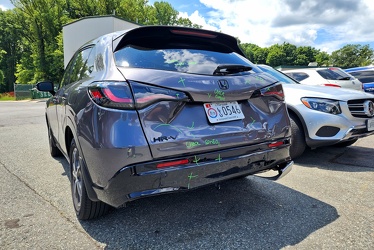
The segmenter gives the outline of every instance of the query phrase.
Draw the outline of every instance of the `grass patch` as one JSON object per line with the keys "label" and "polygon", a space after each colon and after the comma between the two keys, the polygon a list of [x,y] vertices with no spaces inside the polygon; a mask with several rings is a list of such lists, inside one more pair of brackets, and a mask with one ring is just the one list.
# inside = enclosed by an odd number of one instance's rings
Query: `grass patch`
{"label": "grass patch", "polygon": [[8,92],[6,93],[0,93],[0,101],[14,101],[16,100],[14,94],[14,92]]}

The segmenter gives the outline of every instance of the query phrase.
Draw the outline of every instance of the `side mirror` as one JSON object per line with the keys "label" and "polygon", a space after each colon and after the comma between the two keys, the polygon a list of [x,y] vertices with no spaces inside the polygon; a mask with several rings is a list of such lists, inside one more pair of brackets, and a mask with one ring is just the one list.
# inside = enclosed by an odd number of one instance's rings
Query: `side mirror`
{"label": "side mirror", "polygon": [[52,93],[50,94],[55,95],[54,86],[55,85],[51,82],[39,82],[38,84],[37,82],[36,89],[39,91]]}

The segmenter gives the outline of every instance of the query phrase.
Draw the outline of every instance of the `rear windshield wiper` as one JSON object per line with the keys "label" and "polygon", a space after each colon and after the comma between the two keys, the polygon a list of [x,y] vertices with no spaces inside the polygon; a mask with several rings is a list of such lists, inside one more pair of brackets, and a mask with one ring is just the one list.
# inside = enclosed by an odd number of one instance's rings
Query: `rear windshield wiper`
{"label": "rear windshield wiper", "polygon": [[213,75],[223,75],[232,74],[236,73],[249,71],[252,70],[252,67],[249,66],[232,64],[233,65],[218,65],[218,66],[213,73]]}

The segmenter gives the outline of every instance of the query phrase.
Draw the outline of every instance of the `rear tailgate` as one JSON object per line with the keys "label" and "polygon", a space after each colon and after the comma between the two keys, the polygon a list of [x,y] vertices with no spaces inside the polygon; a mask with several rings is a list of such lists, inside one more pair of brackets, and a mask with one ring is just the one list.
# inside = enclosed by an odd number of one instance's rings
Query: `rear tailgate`
{"label": "rear tailgate", "polygon": [[258,143],[284,137],[288,131],[289,123],[284,118],[287,114],[284,102],[272,97],[250,98],[255,91],[274,84],[275,80],[267,75],[258,73],[239,76],[209,76],[145,69],[131,69],[118,67],[131,85],[135,99],[141,100],[147,91],[152,93],[151,97],[147,97],[147,101],[153,97],[152,104],[137,109],[142,126],[151,151],[154,158],[160,158],[174,156],[190,155],[199,152],[203,152]]}

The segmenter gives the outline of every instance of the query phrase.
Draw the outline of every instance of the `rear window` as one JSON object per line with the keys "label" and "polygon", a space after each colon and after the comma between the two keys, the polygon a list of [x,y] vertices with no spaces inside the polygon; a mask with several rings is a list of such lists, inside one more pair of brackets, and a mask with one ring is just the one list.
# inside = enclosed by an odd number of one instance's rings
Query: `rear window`
{"label": "rear window", "polygon": [[329,68],[325,69],[317,70],[317,73],[327,80],[354,80],[354,78],[349,75],[339,68]]}
{"label": "rear window", "polygon": [[[197,74],[212,75],[218,65],[233,64],[248,66],[252,67],[254,72],[259,73],[259,69],[248,60],[235,52],[229,52],[215,51],[206,49],[188,48],[192,45],[184,44],[177,46],[174,43],[169,49],[167,45],[163,45],[162,48],[150,48],[131,45],[125,47],[114,53],[117,66],[136,68],[142,68],[163,70]],[[248,74],[248,72],[238,73],[241,74]]]}
{"label": "rear window", "polygon": [[301,72],[293,72],[291,73],[286,73],[286,75],[287,75],[294,79],[298,81],[301,81],[309,77],[309,75],[305,73]]}
{"label": "rear window", "polygon": [[354,76],[358,79],[363,83],[374,83],[374,70],[371,70],[367,71],[351,72],[349,73]]}

